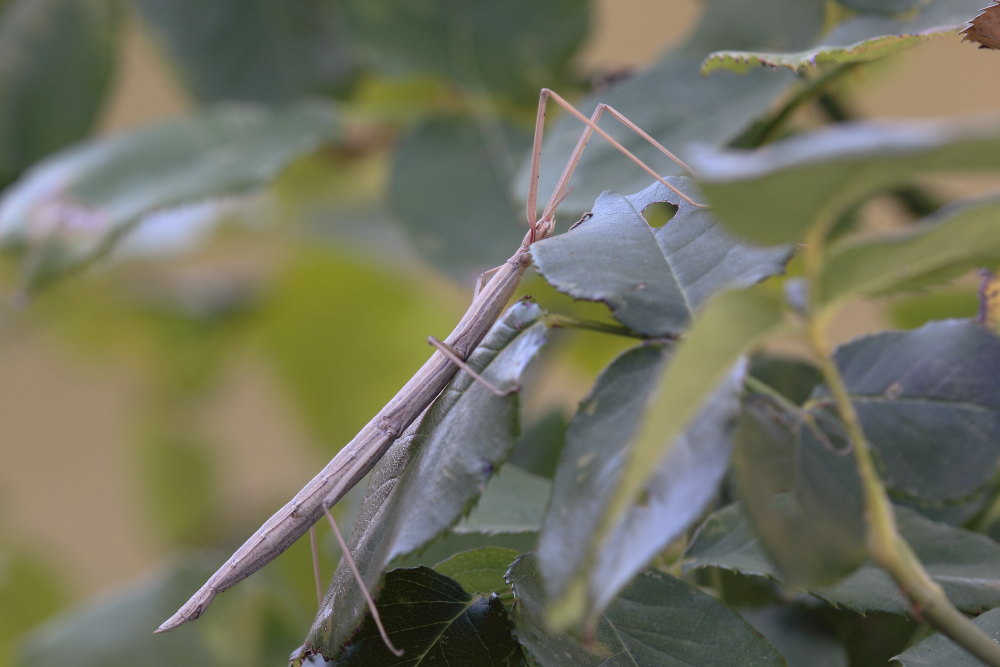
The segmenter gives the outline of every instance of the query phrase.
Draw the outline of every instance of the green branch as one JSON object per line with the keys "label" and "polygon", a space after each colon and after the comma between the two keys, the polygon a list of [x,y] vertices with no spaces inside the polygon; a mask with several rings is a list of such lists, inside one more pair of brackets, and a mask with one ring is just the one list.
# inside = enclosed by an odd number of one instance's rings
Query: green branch
{"label": "green branch", "polygon": [[823,72],[820,76],[813,78],[803,78],[804,84],[784,105],[770,116],[754,124],[740,137],[733,143],[734,147],[745,148],[754,148],[771,142],[779,135],[797,110],[823,94],[834,81],[856,69],[858,63],[849,63],[834,67]]}
{"label": "green branch", "polygon": [[[810,308],[808,327],[808,341],[817,357],[823,377],[832,394],[852,446],[863,490],[866,512],[868,553],[874,563],[889,573],[909,599],[915,616],[924,619],[939,631],[987,664],[1000,667],[1000,644],[995,642],[952,605],[942,589],[930,576],[898,531],[891,503],[877,472],[871,446],[865,435],[841,374],[832,357],[832,350],[825,333],[827,316],[818,316],[816,308]],[[806,271],[812,285],[816,285],[823,259],[823,238],[826,231],[823,226],[817,226],[808,239],[805,254]]]}

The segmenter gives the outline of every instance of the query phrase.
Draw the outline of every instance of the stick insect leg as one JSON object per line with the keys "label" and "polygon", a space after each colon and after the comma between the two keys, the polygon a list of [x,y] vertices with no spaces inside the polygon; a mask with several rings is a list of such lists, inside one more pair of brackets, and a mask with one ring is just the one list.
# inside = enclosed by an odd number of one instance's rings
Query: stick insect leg
{"label": "stick insect leg", "polygon": [[324,512],[332,528],[341,550],[342,556],[347,563],[360,589],[386,648],[396,656],[400,657],[405,653],[393,645],[385,629],[374,601],[368,591],[351,553],[329,509],[324,506]]}
{"label": "stick insect leg", "polygon": [[481,273],[476,282],[474,290],[473,299],[477,297],[482,289],[488,282],[491,277],[499,270],[504,267],[498,266]]}
{"label": "stick insect leg", "polygon": [[[535,128],[535,137],[533,145],[527,208],[529,223],[537,226],[542,221],[550,223],[558,202],[570,193],[568,183],[579,162],[583,152],[593,133],[597,133],[637,165],[688,203],[698,207],[706,206],[695,201],[668,182],[648,165],[599,127],[598,123],[604,112],[610,113],[615,119],[647,141],[679,166],[690,173],[690,167],[623,114],[606,104],[599,104],[589,119],[555,92],[548,89],[541,90]],[[534,216],[537,211],[537,194],[545,110],[549,98],[586,125],[541,216],[536,223]]]}
{"label": "stick insect leg", "polygon": [[501,397],[506,396],[518,390],[517,386],[505,391],[499,389],[470,367],[454,349],[436,337],[430,336],[427,341],[446,356],[449,360],[476,380],[496,395]]}
{"label": "stick insect leg", "polygon": [[322,607],[322,600],[323,596],[322,591],[321,577],[318,548],[317,543],[315,524],[309,527],[310,548],[311,548],[313,572],[317,598],[318,607]]}

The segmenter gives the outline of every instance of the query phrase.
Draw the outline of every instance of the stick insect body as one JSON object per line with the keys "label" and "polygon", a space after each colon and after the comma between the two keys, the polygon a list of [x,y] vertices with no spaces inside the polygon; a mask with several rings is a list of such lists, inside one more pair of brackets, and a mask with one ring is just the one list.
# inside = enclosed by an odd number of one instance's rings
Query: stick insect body
{"label": "stick insect body", "polygon": [[[166,632],[200,616],[218,593],[227,590],[266,565],[298,539],[371,470],[391,445],[436,398],[456,374],[458,367],[446,352],[438,349],[372,420],[290,501],[265,522],[207,581],[176,613],[159,626],[156,632]],[[569,181],[592,134],[596,132],[644,170],[691,204],[701,206],[670,184],[597,125],[604,112],[608,112],[686,170],[691,171],[684,163],[619,112],[602,103],[588,119],[552,90],[542,89],[537,113],[527,203],[529,229],[517,250],[505,263],[493,271],[488,281],[478,290],[469,308],[443,344],[463,360],[476,348],[511,299],[531,261],[531,245],[552,235],[556,208],[569,192]],[[584,123],[585,127],[540,217],[536,218],[541,146],[546,104],[551,99]]]}

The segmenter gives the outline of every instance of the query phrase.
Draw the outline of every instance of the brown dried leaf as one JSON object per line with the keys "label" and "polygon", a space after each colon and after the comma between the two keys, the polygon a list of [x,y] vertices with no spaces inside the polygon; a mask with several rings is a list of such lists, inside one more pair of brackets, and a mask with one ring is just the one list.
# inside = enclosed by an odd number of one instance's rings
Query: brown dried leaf
{"label": "brown dried leaf", "polygon": [[980,12],[961,33],[964,41],[972,41],[980,44],[980,48],[1000,49],[1000,0],[994,0],[994,4],[989,7],[983,8]]}

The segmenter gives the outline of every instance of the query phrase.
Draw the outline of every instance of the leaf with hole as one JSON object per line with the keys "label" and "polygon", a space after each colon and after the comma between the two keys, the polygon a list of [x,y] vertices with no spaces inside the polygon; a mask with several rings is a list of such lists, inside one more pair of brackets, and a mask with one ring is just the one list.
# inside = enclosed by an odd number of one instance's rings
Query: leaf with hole
{"label": "leaf with hole", "polygon": [[[544,240],[532,246],[532,256],[538,269],[551,285],[575,298],[602,302],[608,305],[617,319],[634,331],[650,336],[677,335],[688,327],[695,312],[716,292],[729,287],[745,287],[782,272],[791,252],[788,246],[765,248],[744,243],[726,232],[709,210],[692,206],[662,184],[657,183],[629,197],[606,192],[594,204],[592,216],[567,233]],[[665,225],[653,228],[643,216],[644,211],[663,201],[677,208],[677,212]],[[696,201],[700,196],[689,180],[679,176],[668,181]],[[631,258],[627,263],[619,260],[624,254]]]}

